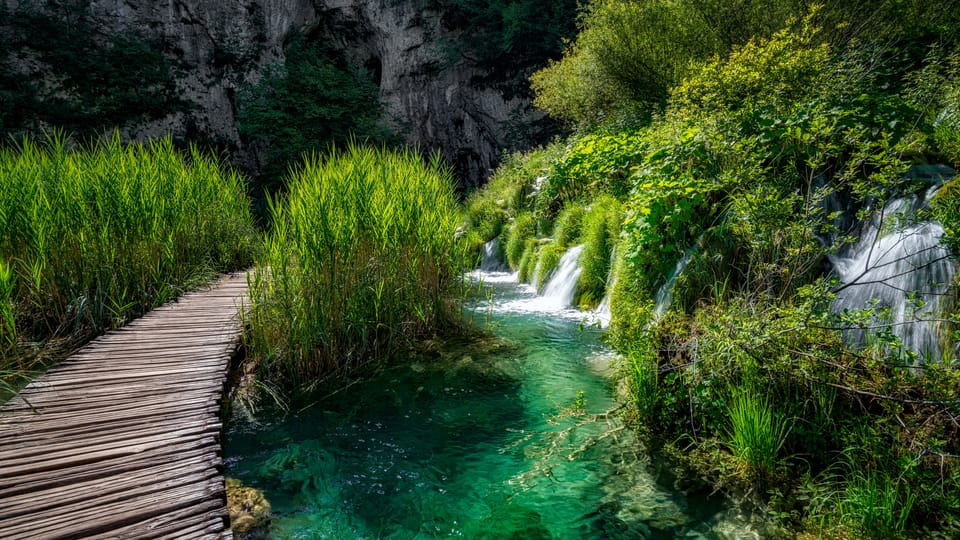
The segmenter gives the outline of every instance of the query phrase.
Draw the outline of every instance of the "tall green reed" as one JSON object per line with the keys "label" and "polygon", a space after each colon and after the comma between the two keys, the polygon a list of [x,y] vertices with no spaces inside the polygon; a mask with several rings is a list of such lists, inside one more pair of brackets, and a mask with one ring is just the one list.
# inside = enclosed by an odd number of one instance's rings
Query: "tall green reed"
{"label": "tall green reed", "polygon": [[268,202],[273,223],[259,262],[260,269],[251,280],[252,311],[248,314],[248,344],[266,376],[305,390],[321,376],[346,373],[371,360],[384,358],[417,337],[433,332],[451,321],[450,292],[464,260],[457,252],[456,233],[459,222],[453,180],[436,159],[427,165],[412,151],[393,151],[350,144],[342,151],[332,150],[326,156],[312,155],[290,173],[288,196]]}
{"label": "tall green reed", "polygon": [[65,336],[83,339],[108,328],[113,328],[213,276],[218,271],[235,269],[250,264],[255,237],[244,183],[238,174],[224,169],[217,159],[192,147],[186,152],[178,151],[168,138],[144,144],[123,145],[117,135],[85,148],[72,148],[61,134],[54,134],[41,143],[25,140],[19,147],[0,149],[0,260],[6,270],[0,272],[0,293],[8,301],[0,303],[3,320],[2,340],[6,343],[0,368],[9,368],[15,356],[9,344]]}
{"label": "tall green reed", "polygon": [[732,389],[732,395],[727,405],[730,420],[729,447],[744,469],[748,477],[758,479],[769,473],[773,473],[778,462],[778,454],[783,445],[790,430],[787,420],[775,411],[768,400],[754,384],[746,384],[741,387]]}

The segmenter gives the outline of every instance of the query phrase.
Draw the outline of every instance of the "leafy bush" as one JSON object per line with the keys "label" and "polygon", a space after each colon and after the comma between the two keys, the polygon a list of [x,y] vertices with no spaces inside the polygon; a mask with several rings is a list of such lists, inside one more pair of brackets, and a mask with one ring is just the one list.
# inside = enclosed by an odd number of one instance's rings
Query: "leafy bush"
{"label": "leafy bush", "polygon": [[945,230],[943,241],[955,253],[960,252],[960,179],[955,178],[940,188],[931,203],[934,218],[942,224]]}
{"label": "leafy bush", "polygon": [[452,178],[440,165],[437,157],[428,165],[411,151],[395,151],[350,145],[343,151],[332,151],[326,156],[311,155],[302,166],[292,171],[289,196],[270,201],[273,223],[251,287],[252,308],[247,320],[249,349],[267,378],[289,381],[293,388],[304,388],[324,375],[349,373],[369,361],[383,359],[417,337],[440,329],[450,323],[449,296],[460,269],[455,234],[459,222]]}
{"label": "leafy bush", "polygon": [[447,7],[443,11],[444,22],[449,26],[465,30],[466,44],[480,55],[483,62],[493,64],[503,64],[505,59],[519,56],[532,59],[546,59],[560,54],[563,41],[575,36],[578,2],[571,0],[562,0],[546,5],[535,0],[441,0]]}
{"label": "leafy bush", "polygon": [[817,42],[818,27],[811,26],[809,20],[798,30],[786,29],[778,32],[768,39],[751,40],[741,47],[735,48],[728,58],[714,60],[704,64],[671,91],[670,102],[674,109],[718,111],[730,112],[745,107],[761,107],[768,104],[794,104],[816,91],[820,80],[824,77],[829,58],[829,46]]}
{"label": "leafy bush", "polygon": [[679,83],[689,72],[691,65],[717,55],[725,55],[733,46],[745,43],[752,38],[769,36],[782,27],[786,21],[803,13],[805,2],[779,2],[760,0],[733,3],[713,0],[699,0],[635,2],[627,0],[604,0],[591,3],[586,13],[584,28],[559,62],[552,63],[531,78],[537,105],[556,117],[572,124],[591,125],[616,123],[621,117],[643,119],[639,111],[648,110],[666,99],[669,89]]}
{"label": "leafy bush", "polygon": [[43,145],[25,139],[19,149],[0,148],[0,315],[4,315],[1,334],[8,353],[16,331],[22,340],[39,340],[54,336],[87,336],[118,326],[156,306],[176,298],[183,290],[200,285],[217,272],[241,268],[251,262],[254,239],[253,225],[243,180],[216,160],[194,148],[186,156],[175,150],[169,138],[144,145],[123,146],[116,133],[112,139],[85,149],[69,149],[61,135],[52,137]]}
{"label": "leafy bush", "polygon": [[566,204],[580,204],[601,194],[609,194],[619,198],[626,198],[632,186],[631,168],[640,162],[649,150],[648,142],[635,132],[628,131],[611,135],[588,135],[577,138],[554,164],[538,197],[536,207],[542,215],[553,216]]}

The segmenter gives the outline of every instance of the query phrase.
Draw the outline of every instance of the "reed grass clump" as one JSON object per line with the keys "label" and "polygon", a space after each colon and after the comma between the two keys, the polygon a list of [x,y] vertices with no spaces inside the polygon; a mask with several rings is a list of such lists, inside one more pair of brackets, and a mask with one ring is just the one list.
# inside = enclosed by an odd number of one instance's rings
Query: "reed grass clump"
{"label": "reed grass clump", "polygon": [[850,481],[843,493],[838,508],[841,521],[855,532],[869,538],[897,538],[902,536],[916,499],[915,494],[910,493],[909,487],[902,488],[899,481],[890,478],[885,472],[866,472],[856,474]]}
{"label": "reed grass clump", "polygon": [[576,245],[580,237],[582,223],[585,212],[584,207],[578,204],[569,204],[562,210],[557,219],[554,228],[553,236],[555,244],[559,247],[564,248],[568,248]]}
{"label": "reed grass clump", "polygon": [[539,292],[543,291],[551,276],[555,271],[563,254],[566,250],[558,246],[554,241],[541,247],[536,263],[536,275],[532,276],[534,285]]}
{"label": "reed grass clump", "polygon": [[520,263],[527,246],[527,240],[537,236],[537,223],[533,214],[529,212],[522,212],[515,217],[506,234],[505,254],[509,267],[514,270],[519,269]]}
{"label": "reed grass clump", "polygon": [[287,388],[308,391],[311,384],[324,376],[346,374],[363,364],[386,357],[418,337],[433,332],[453,322],[450,300],[463,258],[457,251],[456,231],[460,223],[452,178],[436,158],[428,164],[410,150],[396,151],[349,144],[344,150],[308,156],[302,165],[290,172],[288,196],[268,202],[273,223],[251,284],[252,308],[248,315],[247,343],[265,378],[282,381]]}
{"label": "reed grass clump", "polygon": [[748,477],[756,479],[774,472],[778,461],[778,454],[789,432],[788,422],[774,410],[766,397],[762,395],[754,385],[747,385],[733,389],[731,398],[728,404],[728,412],[730,419],[729,444],[731,450],[744,469]]}
{"label": "reed grass clump", "polygon": [[576,304],[586,308],[595,308],[605,296],[612,260],[613,251],[619,240],[619,234],[622,218],[621,204],[613,196],[601,195],[590,206],[583,218],[582,223],[581,242],[585,245],[579,260],[583,270],[578,281]]}
{"label": "reed grass clump", "polygon": [[168,138],[146,144],[122,145],[118,135],[85,148],[70,147],[63,135],[55,134],[40,143],[26,140],[18,147],[0,148],[0,350],[4,354],[0,369],[28,370],[17,344],[57,337],[83,338],[120,325],[214,276],[216,272],[241,268],[251,262],[255,235],[244,183],[238,175],[222,167],[217,159],[192,147],[186,152],[178,151]]}
{"label": "reed grass clump", "polygon": [[524,283],[531,283],[535,276],[536,267],[539,257],[539,252],[540,246],[537,240],[531,237],[526,239],[520,260],[519,265],[517,269],[519,282]]}

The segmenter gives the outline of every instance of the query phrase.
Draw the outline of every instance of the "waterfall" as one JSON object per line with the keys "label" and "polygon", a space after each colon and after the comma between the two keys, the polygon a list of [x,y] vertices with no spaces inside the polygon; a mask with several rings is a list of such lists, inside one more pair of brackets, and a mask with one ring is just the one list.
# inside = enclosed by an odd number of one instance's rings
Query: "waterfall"
{"label": "waterfall", "polygon": [[664,284],[658,289],[655,299],[654,317],[657,321],[669,310],[677,280],[686,267],[689,263],[694,253],[693,248],[686,251],[678,261],[675,267]]}
{"label": "waterfall", "polygon": [[[933,222],[909,223],[919,210],[925,208],[936,187],[929,190],[924,197],[908,196],[893,200],[867,222],[859,242],[843,256],[830,257],[834,268],[843,285],[839,288],[833,307],[836,312],[863,310],[872,307],[877,310],[890,309],[889,318],[873,321],[880,331],[888,329],[902,340],[904,349],[913,351],[924,357],[937,358],[939,354],[939,342],[936,323],[942,298],[948,292],[954,276],[955,264],[946,248],[939,243],[945,229],[940,224]],[[863,331],[847,332],[849,338],[861,342],[868,338]]]}
{"label": "waterfall", "polygon": [[556,309],[563,309],[571,306],[582,269],[579,263],[579,258],[584,246],[580,245],[571,248],[566,251],[559,261],[557,267],[551,275],[542,292],[541,296],[545,304]]}
{"label": "waterfall", "polygon": [[605,288],[605,294],[602,300],[594,312],[596,318],[602,327],[607,327],[612,319],[611,308],[611,301],[612,293],[617,284],[618,276],[615,270],[616,252],[616,246],[611,250],[610,261],[610,267],[607,278]]}
{"label": "waterfall", "polygon": [[687,249],[677,262],[674,268],[664,284],[658,290],[655,297],[654,320],[659,320],[670,309],[677,280],[686,268],[693,256],[701,247],[706,233],[704,232],[699,235],[697,239],[691,247]]}
{"label": "waterfall", "polygon": [[506,267],[499,257],[499,236],[485,243],[482,248],[482,254],[480,270],[486,272],[497,272],[506,271]]}

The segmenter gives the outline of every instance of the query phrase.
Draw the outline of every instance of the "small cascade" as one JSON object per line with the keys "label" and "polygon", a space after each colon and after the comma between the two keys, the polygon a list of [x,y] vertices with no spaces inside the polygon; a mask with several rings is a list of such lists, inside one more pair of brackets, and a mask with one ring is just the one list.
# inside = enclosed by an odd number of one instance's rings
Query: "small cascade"
{"label": "small cascade", "polygon": [[686,250],[679,260],[663,285],[658,290],[655,297],[654,320],[659,320],[669,309],[671,305],[676,284],[679,277],[684,271],[701,244],[703,236],[702,233],[693,246]]}
{"label": "small cascade", "polygon": [[[889,318],[877,322],[882,326],[889,325],[889,330],[903,341],[904,348],[918,353],[921,357],[937,358],[939,354],[939,342],[936,322],[941,300],[948,291],[954,275],[955,265],[947,249],[939,243],[945,229],[940,224],[933,222],[909,223],[921,208],[925,208],[937,188],[933,187],[923,197],[909,196],[896,199],[887,204],[881,213],[875,214],[865,226],[860,241],[843,256],[830,257],[834,268],[843,284],[839,289],[833,307],[836,312],[863,310],[869,308],[890,310]],[[863,332],[849,332],[848,338],[861,342],[867,338]]]}
{"label": "small cascade", "polygon": [[571,306],[582,269],[579,263],[579,258],[584,246],[580,245],[568,249],[560,259],[557,267],[551,275],[542,292],[541,296],[545,303],[557,309],[564,309]]}
{"label": "small cascade", "polygon": [[605,288],[605,294],[602,300],[594,312],[596,318],[602,327],[607,327],[612,319],[611,308],[611,301],[612,293],[617,284],[618,276],[615,270],[616,252],[616,246],[611,250],[610,263],[610,268],[607,278]]}
{"label": "small cascade", "polygon": [[482,254],[480,270],[484,272],[498,272],[507,271],[506,265],[499,259],[499,236],[485,243],[482,248]]}

